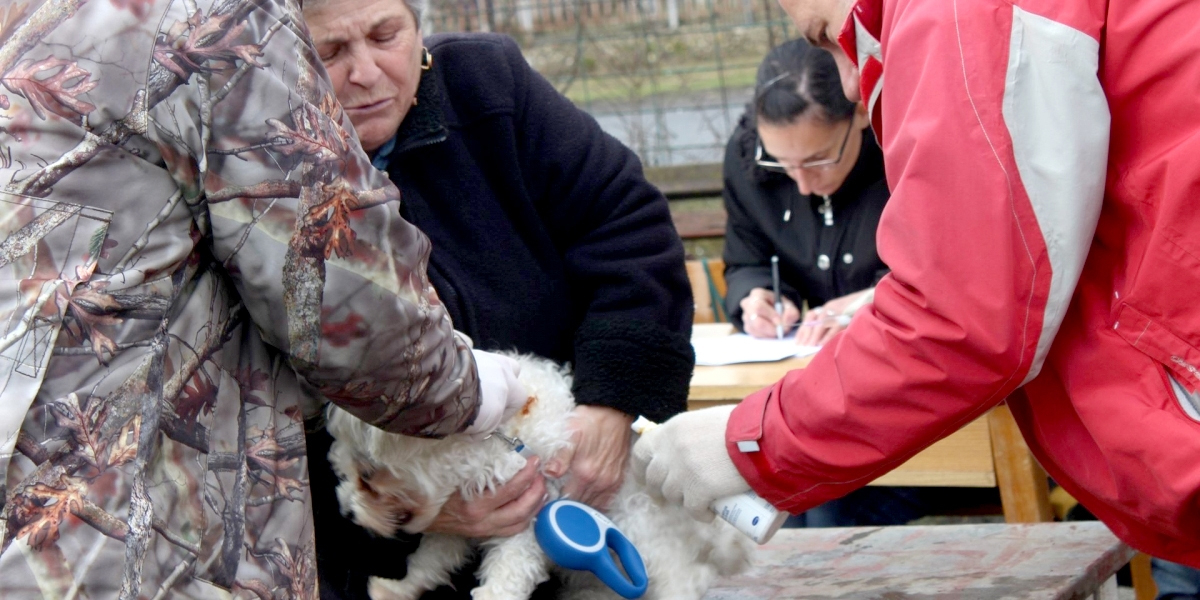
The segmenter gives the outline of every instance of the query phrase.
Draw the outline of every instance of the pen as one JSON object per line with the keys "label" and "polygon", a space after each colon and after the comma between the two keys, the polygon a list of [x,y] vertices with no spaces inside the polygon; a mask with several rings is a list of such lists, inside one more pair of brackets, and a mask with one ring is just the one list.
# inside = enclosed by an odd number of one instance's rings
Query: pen
{"label": "pen", "polygon": [[772,255],[771,262],[774,299],[774,307],[779,319],[776,326],[777,339],[783,339],[783,328],[782,324],[783,312],[784,311],[780,287],[779,260],[778,255]]}
{"label": "pen", "polygon": [[812,327],[824,324],[827,322],[832,322],[842,327],[847,327],[851,321],[851,317],[847,315],[835,315],[837,316],[828,317],[824,319],[803,322],[798,326],[803,327]]}

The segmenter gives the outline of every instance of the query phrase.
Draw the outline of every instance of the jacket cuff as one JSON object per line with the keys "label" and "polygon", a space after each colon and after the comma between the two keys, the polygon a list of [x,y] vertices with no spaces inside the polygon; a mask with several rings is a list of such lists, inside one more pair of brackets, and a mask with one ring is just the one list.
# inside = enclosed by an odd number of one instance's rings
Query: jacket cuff
{"label": "jacket cuff", "polygon": [[781,416],[767,414],[777,409],[777,399],[783,382],[778,383],[748,396],[731,412],[726,431],[726,449],[733,463],[741,475],[755,492],[780,510],[798,515],[822,502],[807,496],[802,491],[807,486],[796,474],[787,472],[772,460],[772,451],[777,449],[767,447],[769,442],[765,439],[768,419],[775,419]]}
{"label": "jacket cuff", "polygon": [[694,353],[688,332],[675,332],[653,323],[642,321],[607,319],[585,322],[575,336],[574,392],[577,404],[610,407],[632,416],[640,415],[656,422],[661,422],[686,409],[690,382],[694,363]]}

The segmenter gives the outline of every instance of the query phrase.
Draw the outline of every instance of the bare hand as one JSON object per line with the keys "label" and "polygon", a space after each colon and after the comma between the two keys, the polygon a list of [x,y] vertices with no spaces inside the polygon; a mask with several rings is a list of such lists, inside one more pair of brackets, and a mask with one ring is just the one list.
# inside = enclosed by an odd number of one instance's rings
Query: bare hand
{"label": "bare hand", "polygon": [[585,405],[575,407],[571,417],[572,444],[550,460],[545,471],[547,476],[555,478],[567,475],[562,492],[565,496],[589,505],[599,510],[607,508],[623,483],[632,435],[631,425],[633,417],[611,408]]}
{"label": "bare hand", "polygon": [[866,290],[846,295],[829,301],[822,306],[811,309],[806,313],[803,321],[796,334],[796,343],[800,345],[817,346],[823,345],[831,339],[837,333],[843,330],[848,326],[850,317],[843,314],[846,309],[868,291]]}
{"label": "bare hand", "polygon": [[807,312],[804,319],[797,331],[795,340],[797,345],[806,346],[822,346],[847,325],[849,320],[823,307],[817,307]]}
{"label": "bare hand", "polygon": [[792,301],[785,297],[782,300],[784,308],[782,316],[775,311],[773,291],[762,288],[754,288],[746,297],[741,300],[739,304],[743,312],[742,317],[744,332],[756,338],[775,338],[777,333],[777,325],[781,325],[784,332],[788,332],[800,320],[800,311]]}
{"label": "bare hand", "polygon": [[464,499],[460,493],[454,494],[445,504],[439,514],[426,531],[473,538],[512,536],[525,530],[546,499],[545,478],[538,472],[539,458],[534,456],[513,478],[496,489],[470,501]]}

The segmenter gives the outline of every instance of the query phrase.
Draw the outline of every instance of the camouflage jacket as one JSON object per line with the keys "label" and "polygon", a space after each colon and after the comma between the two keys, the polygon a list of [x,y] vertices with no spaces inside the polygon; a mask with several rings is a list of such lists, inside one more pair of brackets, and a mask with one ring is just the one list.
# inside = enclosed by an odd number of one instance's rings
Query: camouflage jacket
{"label": "camouflage jacket", "polygon": [[5,598],[316,598],[311,516],[302,420],[325,397],[388,431],[437,436],[462,429],[474,417],[479,391],[473,363],[424,274],[429,241],[398,216],[396,188],[370,167],[320,68],[293,0],[0,0],[0,344],[0,472],[4,489],[0,526],[0,594]]}

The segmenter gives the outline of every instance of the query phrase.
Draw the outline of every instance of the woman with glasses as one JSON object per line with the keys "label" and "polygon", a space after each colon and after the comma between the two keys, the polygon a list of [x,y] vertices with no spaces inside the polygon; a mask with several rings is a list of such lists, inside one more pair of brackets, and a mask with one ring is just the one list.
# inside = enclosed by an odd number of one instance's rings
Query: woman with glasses
{"label": "woman with glasses", "polygon": [[[875,230],[888,197],[881,153],[869,129],[863,106],[845,99],[832,55],[799,39],[774,48],[759,66],[755,98],[728,143],[724,164],[724,196],[728,219],[724,256],[728,289],[725,303],[732,322],[748,334],[765,339],[796,328],[797,343],[819,346],[845,327],[854,311],[869,301],[871,288],[888,270],[875,251]],[[771,258],[777,257],[782,310],[776,309]],[[801,320],[801,304],[810,307]]]}

